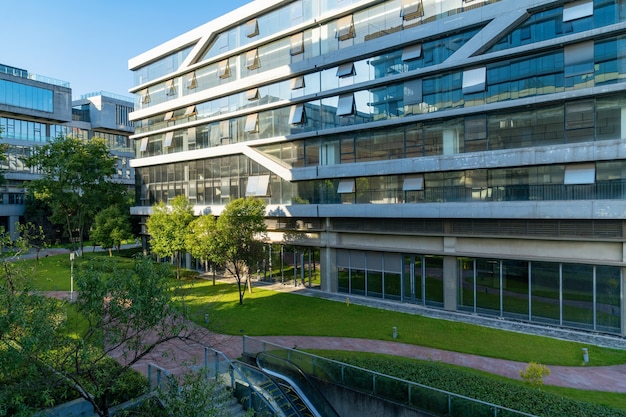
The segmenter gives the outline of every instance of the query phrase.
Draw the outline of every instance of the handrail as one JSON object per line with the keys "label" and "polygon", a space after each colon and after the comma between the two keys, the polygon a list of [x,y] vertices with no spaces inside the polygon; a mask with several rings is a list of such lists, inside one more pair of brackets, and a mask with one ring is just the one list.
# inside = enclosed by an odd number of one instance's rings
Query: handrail
{"label": "handrail", "polygon": [[[245,363],[238,361],[231,361],[233,367],[237,368],[241,373],[246,375],[246,380],[257,393],[263,398],[266,403],[271,404],[271,410],[280,417],[303,417],[302,415],[284,392],[282,388],[275,383],[269,376],[259,369]],[[275,394],[277,391],[278,395]]]}
{"label": "handrail", "polygon": [[375,396],[416,409],[425,410],[437,415],[452,417],[466,415],[462,412],[471,406],[477,413],[481,410],[481,415],[491,414],[496,417],[505,413],[510,416],[538,417],[535,415],[512,409],[410,381],[405,380],[366,369],[336,361],[305,352],[285,347],[244,335],[243,354],[254,356],[260,353],[267,353],[270,349],[275,357],[279,354],[284,355],[285,359],[297,365],[305,374],[324,381]]}
{"label": "handrail", "polygon": [[300,368],[293,363],[283,358],[267,353],[261,353],[256,356],[257,366],[270,375],[284,380],[290,384],[310,410],[316,417],[340,417],[328,401]]}

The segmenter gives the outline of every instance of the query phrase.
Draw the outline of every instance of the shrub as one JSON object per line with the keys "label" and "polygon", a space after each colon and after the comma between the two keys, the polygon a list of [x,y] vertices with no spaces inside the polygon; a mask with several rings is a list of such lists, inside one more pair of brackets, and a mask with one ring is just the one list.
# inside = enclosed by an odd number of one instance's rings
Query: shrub
{"label": "shrub", "polygon": [[534,387],[539,387],[543,384],[543,380],[545,377],[550,375],[550,370],[544,365],[534,362],[530,362],[525,370],[520,370],[520,376],[525,383]]}

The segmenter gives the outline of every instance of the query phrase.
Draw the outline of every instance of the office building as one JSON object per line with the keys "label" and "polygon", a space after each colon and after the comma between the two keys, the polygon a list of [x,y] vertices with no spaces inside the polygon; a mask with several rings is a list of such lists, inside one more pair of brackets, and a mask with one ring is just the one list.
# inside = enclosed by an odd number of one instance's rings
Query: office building
{"label": "office building", "polygon": [[257,0],[129,60],[135,79],[134,135],[137,202],[131,213],[147,217],[153,204],[185,194],[198,212],[218,214],[231,199],[253,195],[268,202],[267,221],[272,241],[315,250],[322,276],[320,290],[422,305],[426,307],[602,333],[626,335],[625,287],[624,283],[626,212],[626,3],[622,0],[551,1],[547,0],[323,0]]}
{"label": "office building", "polygon": [[26,167],[23,160],[31,154],[32,149],[60,136],[68,136],[89,140],[94,137],[100,137],[108,140],[111,151],[117,158],[118,170],[113,179],[123,183],[130,187],[134,187],[134,172],[130,167],[130,160],[135,155],[129,139],[134,129],[128,117],[133,110],[133,99],[104,92],[88,94],[72,102],[72,91],[68,82],[30,73],[26,70],[0,64],[0,141],[7,146],[6,159],[0,163],[6,182],[0,187],[0,226],[12,234],[24,211],[24,206],[27,182],[38,177],[38,169]]}

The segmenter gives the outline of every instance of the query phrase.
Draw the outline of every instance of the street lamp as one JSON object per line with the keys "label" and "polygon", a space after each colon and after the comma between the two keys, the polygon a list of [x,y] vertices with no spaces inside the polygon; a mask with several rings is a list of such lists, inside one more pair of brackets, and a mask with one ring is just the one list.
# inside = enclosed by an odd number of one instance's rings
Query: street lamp
{"label": "street lamp", "polygon": [[75,254],[73,251],[69,253],[71,265],[70,274],[70,302],[73,303],[73,291],[74,293],[73,286],[73,267]]}

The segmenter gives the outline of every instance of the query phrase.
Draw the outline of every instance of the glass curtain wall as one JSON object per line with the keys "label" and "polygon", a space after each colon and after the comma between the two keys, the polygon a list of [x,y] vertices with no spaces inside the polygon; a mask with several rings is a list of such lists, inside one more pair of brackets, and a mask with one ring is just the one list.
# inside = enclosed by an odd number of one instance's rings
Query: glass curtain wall
{"label": "glass curtain wall", "polygon": [[508,260],[458,258],[458,309],[481,314],[512,318],[539,323],[613,333],[621,333],[621,272],[619,267]]}

